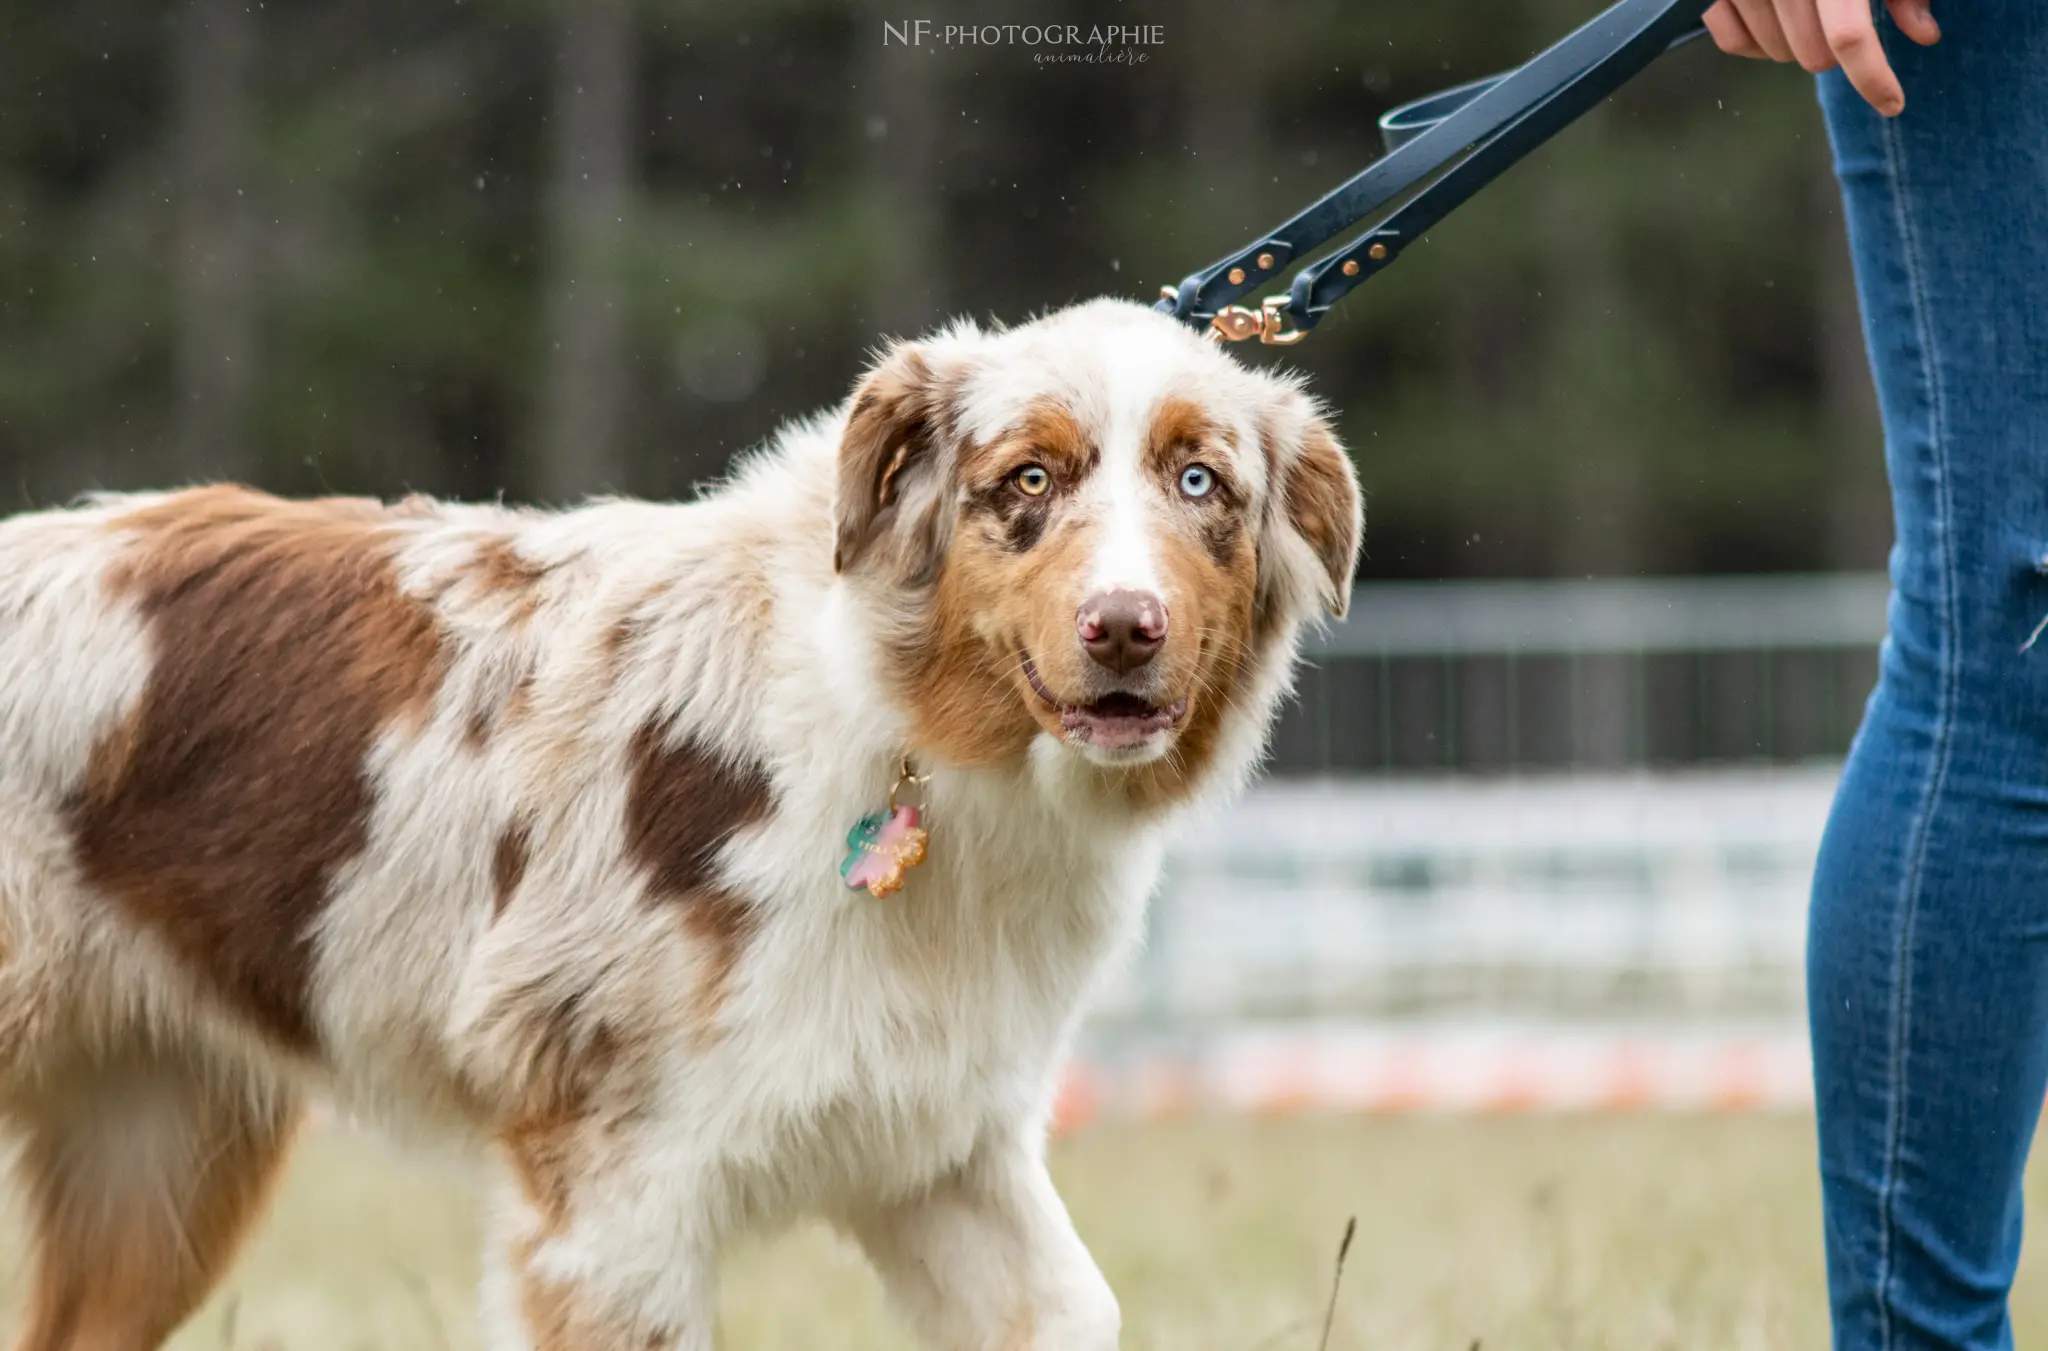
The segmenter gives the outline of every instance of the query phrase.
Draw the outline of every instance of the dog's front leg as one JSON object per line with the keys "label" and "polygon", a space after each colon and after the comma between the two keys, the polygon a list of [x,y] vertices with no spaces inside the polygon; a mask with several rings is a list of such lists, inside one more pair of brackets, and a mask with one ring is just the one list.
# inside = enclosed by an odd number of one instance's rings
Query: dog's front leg
{"label": "dog's front leg", "polygon": [[1115,1351],[1121,1320],[1116,1299],[1074,1229],[1034,1142],[1009,1139],[982,1145],[968,1161],[915,1199],[850,1216],[850,1224],[889,1288],[893,1300],[934,1351]]}
{"label": "dog's front leg", "polygon": [[585,1351],[589,1348],[629,1348],[633,1351],[713,1351],[718,1235],[710,1225],[709,1176],[663,1150],[658,1129],[623,1129],[599,1119],[573,1116],[510,1132],[504,1138],[505,1184],[487,1251],[484,1301],[492,1351]]}

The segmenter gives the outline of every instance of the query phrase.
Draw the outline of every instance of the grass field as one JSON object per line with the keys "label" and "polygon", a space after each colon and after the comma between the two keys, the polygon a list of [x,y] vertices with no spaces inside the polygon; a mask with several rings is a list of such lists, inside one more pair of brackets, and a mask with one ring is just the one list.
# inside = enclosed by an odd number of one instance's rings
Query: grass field
{"label": "grass field", "polygon": [[[1797,1117],[1594,1119],[1195,1121],[1155,1127],[1095,1126],[1055,1146],[1056,1171],[1081,1229],[1121,1296],[1130,1351],[1313,1351],[1337,1239],[1349,1214],[1359,1221],[1330,1346],[1350,1351],[1589,1348],[1816,1347],[1826,1342],[1810,1121]],[[476,1345],[473,1186],[460,1170],[415,1163],[378,1143],[330,1135],[312,1140],[298,1158],[275,1214],[222,1291],[174,1343],[184,1351],[466,1351]],[[873,1351],[910,1346],[856,1252],[819,1229],[736,1250],[726,1265],[722,1325],[725,1350]],[[2022,1343],[2048,1335],[2048,1260],[2031,1244],[2016,1296]],[[0,1302],[11,1325],[21,1279],[18,1229],[10,1221],[0,1239]]]}

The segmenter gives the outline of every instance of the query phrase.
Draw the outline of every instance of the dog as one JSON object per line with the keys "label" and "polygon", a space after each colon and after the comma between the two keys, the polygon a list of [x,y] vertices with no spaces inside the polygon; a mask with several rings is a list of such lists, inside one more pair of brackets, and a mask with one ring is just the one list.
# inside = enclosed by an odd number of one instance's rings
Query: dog
{"label": "dog", "polygon": [[483,1310],[494,1347],[707,1349],[713,1345],[715,1256],[728,1236],[820,1215],[861,1244],[901,1312],[929,1346],[990,1351],[1114,1348],[1119,1306],[1072,1227],[1042,1160],[1059,1064],[1091,989],[1135,942],[1172,821],[1239,788],[1257,761],[1307,624],[1345,609],[1363,525],[1358,482],[1324,414],[1295,378],[1249,368],[1163,314],[1100,300],[1004,329],[962,324],[884,349],[843,406],[783,430],[700,500],[678,506],[609,499],[558,512],[413,499],[285,501],[233,485],[97,498],[0,523],[0,1105],[34,1242],[22,1351],[156,1347],[218,1281],[282,1165],[310,1094],[357,1116],[480,1145],[496,1162]]}

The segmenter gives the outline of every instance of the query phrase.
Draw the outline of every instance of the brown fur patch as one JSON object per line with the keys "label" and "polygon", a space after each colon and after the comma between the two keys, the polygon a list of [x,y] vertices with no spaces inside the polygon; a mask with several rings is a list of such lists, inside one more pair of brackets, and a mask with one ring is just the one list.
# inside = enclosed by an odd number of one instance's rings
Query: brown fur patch
{"label": "brown fur patch", "polygon": [[1056,486],[1072,487],[1094,470],[1100,459],[1100,451],[1087,429],[1069,407],[1053,399],[1041,398],[1034,401],[1027,410],[1014,437],[1008,439],[1019,446],[1011,455],[1020,463],[1034,460],[1053,471]]}
{"label": "brown fur patch", "polygon": [[548,573],[545,567],[526,558],[518,551],[515,537],[490,537],[477,545],[470,579],[477,590],[485,594],[505,597],[510,603],[509,620],[515,624],[523,624],[531,619],[540,604],[539,585]]}
{"label": "brown fur patch", "polygon": [[1201,528],[1201,537],[1204,548],[1215,565],[1221,568],[1229,568],[1246,538],[1243,519],[1235,513],[1217,514],[1214,519],[1204,522]]}
{"label": "brown fur patch", "polygon": [[765,818],[772,806],[770,780],[758,764],[734,763],[692,740],[671,744],[662,725],[650,722],[638,730],[629,749],[630,786],[625,831],[627,854],[647,870],[652,897],[680,907],[686,929],[699,945],[705,961],[695,1000],[702,1020],[713,1018],[726,985],[755,929],[756,918],[750,902],[721,886],[715,870],[719,852],[739,829]]}
{"label": "brown fur patch", "polygon": [[483,752],[497,732],[520,721],[528,712],[537,675],[531,653],[522,655],[522,664],[515,677],[508,680],[501,678],[475,697],[464,722],[463,743],[472,751]]}
{"label": "brown fur patch", "polygon": [[769,778],[758,765],[732,762],[692,739],[672,744],[662,723],[648,722],[637,731],[628,750],[631,781],[626,818],[626,847],[630,856],[649,870],[650,885],[656,893],[668,896],[691,895],[713,885],[717,852],[739,829],[766,816],[771,804]]}
{"label": "brown fur patch", "polygon": [[1328,586],[1324,599],[1332,614],[1341,617],[1347,609],[1360,532],[1359,497],[1346,455],[1320,420],[1308,427],[1299,456],[1285,470],[1284,498],[1286,512],[1295,529],[1308,541],[1326,571]]}
{"label": "brown fur patch", "polygon": [[[1003,651],[987,628],[992,623],[1008,625],[1007,617],[994,609],[998,601],[1012,610],[1031,600],[1022,588],[1003,590],[1004,570],[963,540],[958,541],[932,596],[919,642],[894,654],[896,678],[906,691],[913,719],[912,744],[948,764],[991,767],[1023,756],[1038,727],[1020,699],[1015,684],[1018,655]],[[1046,562],[1039,551],[1025,557],[1036,563]]]}
{"label": "brown fur patch", "polygon": [[512,1176],[525,1203],[534,1211],[541,1230],[555,1232],[567,1223],[570,1195],[569,1181],[575,1170],[574,1136],[581,1119],[574,1113],[532,1117],[519,1121],[502,1132],[500,1139]]}
{"label": "brown fur patch", "polygon": [[490,591],[517,593],[527,592],[547,575],[546,567],[527,558],[519,552],[516,538],[512,536],[494,536],[481,541],[475,549],[474,575],[479,586]]}
{"label": "brown fur patch", "polygon": [[638,1330],[604,1310],[592,1306],[592,1302],[575,1287],[537,1273],[532,1269],[543,1240],[532,1237],[514,1244],[511,1259],[526,1336],[525,1345],[536,1351],[659,1351],[677,1340],[672,1332]]}
{"label": "brown fur patch", "polygon": [[498,722],[502,725],[516,723],[527,716],[532,709],[538,676],[534,669],[530,668],[522,672],[499,712]]}
{"label": "brown fur patch", "polygon": [[897,348],[861,382],[852,401],[839,449],[835,497],[834,571],[847,572],[872,560],[877,568],[908,582],[928,582],[937,563],[943,494],[929,477],[939,471],[940,448],[953,433],[951,382],[935,374],[921,348],[907,343]]}
{"label": "brown fur patch", "polygon": [[1077,487],[1100,463],[1100,450],[1073,411],[1055,400],[1043,398],[1034,401],[1015,427],[987,443],[965,443],[955,467],[960,483],[971,494],[981,494],[1008,484],[1018,468],[1035,463],[1049,470],[1054,481],[1044,500],[1054,500]]}
{"label": "brown fur patch", "polygon": [[609,1351],[613,1348],[659,1348],[674,1340],[667,1332],[626,1327],[569,1284],[540,1275],[533,1268],[541,1248],[568,1227],[578,1181],[589,1178],[616,1149],[610,1139],[616,1116],[586,1103],[580,1107],[523,1121],[502,1133],[499,1139],[515,1183],[532,1214],[532,1222],[510,1246],[509,1256],[521,1312],[532,1351]]}
{"label": "brown fur patch", "polygon": [[[1036,547],[1057,515],[1062,498],[1074,491],[1099,464],[1101,452],[1077,417],[1064,404],[1044,398],[1034,401],[1014,431],[985,446],[964,446],[957,472],[967,491],[967,513],[989,523],[1005,549],[1016,554]],[[1046,469],[1052,481],[1046,491],[1036,496],[1024,493],[1016,484],[1017,471],[1034,464]]]}
{"label": "brown fur patch", "polygon": [[1180,499],[1184,511],[1189,512],[1206,552],[1217,567],[1228,571],[1245,540],[1243,509],[1246,496],[1232,465],[1230,437],[1200,403],[1182,397],[1163,398],[1149,423],[1141,460],[1148,473],[1177,493],[1177,478],[1188,466],[1199,463],[1210,470],[1215,480],[1209,496],[1198,500]]}
{"label": "brown fur patch", "polygon": [[137,708],[130,711],[117,725],[98,741],[88,762],[85,790],[87,800],[110,800],[118,793],[133,764],[141,737],[141,710]]}
{"label": "brown fur patch", "polygon": [[1161,400],[1148,425],[1145,442],[1141,452],[1141,463],[1148,472],[1162,479],[1177,473],[1191,458],[1200,459],[1199,450],[1223,440],[1220,430],[1205,408],[1194,400],[1170,396]]}
{"label": "brown fur patch", "polygon": [[511,1013],[494,1028],[512,1072],[492,1085],[497,1118],[515,1124],[553,1121],[590,1113],[601,1094],[623,1095],[637,1074],[633,1046],[595,1006],[597,992],[589,985],[557,987],[541,980],[507,993],[503,1004]]}
{"label": "brown fur patch", "polygon": [[749,900],[731,891],[714,889],[693,894],[681,905],[685,928],[697,942],[703,957],[692,998],[692,1009],[699,1027],[706,1030],[713,1025],[745,946],[755,932],[759,921]]}
{"label": "brown fur patch", "polygon": [[606,686],[614,685],[624,669],[633,659],[646,631],[657,622],[655,608],[658,602],[671,588],[664,582],[639,589],[625,604],[618,608],[598,639],[597,652]]}
{"label": "brown fur patch", "polygon": [[534,1228],[514,1243],[509,1254],[530,1346],[536,1351],[576,1351],[588,1344],[572,1337],[577,1317],[573,1290],[538,1276],[531,1268],[540,1247],[567,1227],[573,1178],[589,1164],[582,1136],[588,1119],[576,1113],[529,1119],[505,1131],[499,1139],[517,1187],[534,1214]]}
{"label": "brown fur patch", "polygon": [[1051,491],[1035,497],[1021,492],[1013,481],[1001,480],[991,485],[971,490],[965,499],[964,522],[971,527],[978,524],[1007,551],[1013,553],[1027,552],[1040,542],[1055,513],[1058,500]]}
{"label": "brown fur patch", "polygon": [[500,710],[499,706],[487,701],[480,701],[472,707],[464,725],[463,743],[473,750],[482,750],[488,744]]}
{"label": "brown fur patch", "polygon": [[532,1268],[542,1240],[526,1239],[516,1244],[510,1257],[518,1292],[519,1306],[526,1333],[526,1345],[534,1351],[595,1351],[602,1343],[579,1335],[577,1302],[572,1288],[538,1275]]}
{"label": "brown fur patch", "polygon": [[492,870],[494,916],[502,914],[523,880],[529,862],[530,830],[524,822],[508,826],[499,836],[494,848]]}
{"label": "brown fur patch", "polygon": [[600,653],[605,669],[615,676],[618,669],[623,663],[628,652],[638,635],[640,626],[637,618],[632,615],[623,615],[608,625],[601,640]]}
{"label": "brown fur patch", "polygon": [[316,1040],[307,1000],[310,971],[309,930],[326,902],[334,870],[364,849],[373,797],[365,761],[379,733],[399,719],[424,717],[442,673],[440,642],[432,613],[400,592],[382,508],[356,500],[291,503],[224,486],[185,493],[114,520],[131,541],[108,581],[111,590],[134,601],[147,623],[155,659],[135,717],[104,737],[66,813],[78,861],[88,880],[164,943],[223,1000],[287,1046],[312,1051]]}
{"label": "brown fur patch", "polygon": [[518,992],[511,1002],[529,1013],[519,1021],[520,1061],[525,1072],[516,1107],[506,1112],[499,1137],[514,1179],[538,1222],[528,1240],[534,1245],[567,1226],[577,1184],[617,1154],[614,1134],[644,1106],[644,1065],[635,1057],[637,1048],[604,1017],[592,1011],[589,995],[531,989]]}

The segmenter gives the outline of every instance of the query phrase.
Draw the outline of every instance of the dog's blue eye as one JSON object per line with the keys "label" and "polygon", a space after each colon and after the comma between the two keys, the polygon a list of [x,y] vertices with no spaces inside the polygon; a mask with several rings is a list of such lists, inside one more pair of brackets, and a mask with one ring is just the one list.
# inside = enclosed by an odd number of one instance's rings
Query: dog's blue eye
{"label": "dog's blue eye", "polygon": [[1184,495],[1190,498],[1201,498],[1206,496],[1212,491],[1214,484],[1213,472],[1201,465],[1192,465],[1185,469],[1180,478],[1180,488]]}

